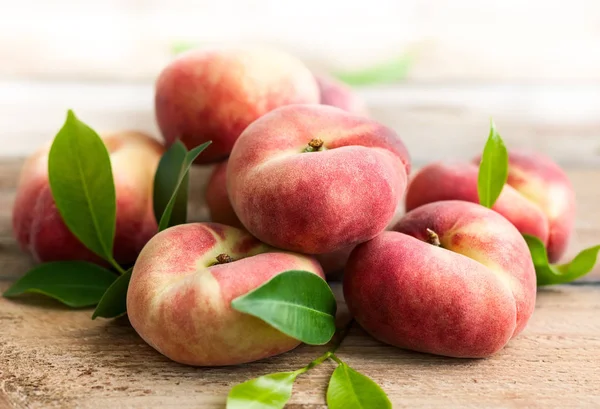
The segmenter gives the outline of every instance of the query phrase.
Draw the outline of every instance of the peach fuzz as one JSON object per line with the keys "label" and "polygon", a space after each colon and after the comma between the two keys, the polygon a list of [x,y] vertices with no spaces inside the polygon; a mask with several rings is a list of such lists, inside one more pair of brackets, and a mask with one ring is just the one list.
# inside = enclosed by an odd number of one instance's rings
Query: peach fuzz
{"label": "peach fuzz", "polygon": [[202,366],[236,365],[261,359],[286,352],[298,346],[300,342],[282,333],[255,317],[234,310],[231,306],[231,301],[263,284],[276,275],[289,270],[306,270],[323,277],[321,269],[317,262],[311,257],[276,250],[260,242],[242,230],[214,223],[194,223],[172,227],[163,231],[152,238],[142,251],[134,267],[127,295],[127,309],[130,322],[141,337],[154,348],[172,360],[186,364]]}
{"label": "peach fuzz", "polygon": [[298,103],[319,103],[319,89],[312,73],[301,61],[287,54],[267,48],[248,47],[236,48],[191,50],[178,57],[163,70],[156,82],[155,107],[157,121],[168,146],[179,138],[190,149],[212,139],[212,145],[198,158],[197,163],[208,163],[223,160],[228,156],[237,138],[248,125],[264,114],[280,106]]}
{"label": "peach fuzz", "polygon": [[[460,201],[441,201],[422,206],[406,214],[394,228],[359,246],[352,253],[345,272],[344,295],[350,311],[361,326],[374,337],[384,342],[401,348],[453,357],[480,358],[490,356],[504,347],[508,341],[522,331],[534,310],[536,295],[536,276],[527,245],[518,230],[498,213],[476,204]],[[436,238],[428,229],[437,234],[440,246],[434,245]]]}
{"label": "peach fuzz", "polygon": [[[153,214],[152,197],[154,175],[164,149],[162,145],[147,135],[131,131],[124,131],[104,136],[103,140],[109,152],[116,193],[117,211],[114,250],[115,259],[122,265],[132,264],[145,244],[157,232],[157,224]],[[100,258],[85,247],[68,229],[55,206],[48,180],[48,157],[50,143],[26,160],[22,169],[13,210],[13,232],[21,247],[32,255],[36,261],[43,262],[66,260],[83,260],[103,264]]]}
{"label": "peach fuzz", "polygon": [[[226,185],[226,173],[227,161],[224,161],[215,167],[207,185],[206,194],[206,201],[210,213],[210,217],[213,222],[219,223],[235,227],[243,228],[232,207],[227,194]],[[328,278],[339,279],[353,246],[329,253],[316,255],[316,258],[319,262]]]}
{"label": "peach fuzz", "polygon": [[371,239],[381,232],[392,218],[406,186],[407,175],[410,169],[410,160],[405,147],[394,131],[372,120],[345,112],[340,109],[323,105],[290,105],[270,112],[253,123],[243,132],[233,149],[227,168],[227,190],[235,213],[247,230],[262,241],[279,248],[310,254],[322,254],[338,250]]}
{"label": "peach fuzz", "polygon": [[[540,154],[512,151],[509,155],[509,173],[507,183],[493,208],[514,224],[521,233],[536,236],[546,245],[550,262],[557,262],[565,252],[574,226],[575,208],[575,196],[574,191],[565,173],[550,159]],[[419,171],[409,183],[406,198],[407,212],[424,204],[442,200],[463,200],[478,203],[477,180],[479,157],[471,163],[456,163],[440,162],[429,165]]]}
{"label": "peach fuzz", "polygon": [[[234,211],[227,194],[226,185],[226,175],[227,159],[215,166],[207,184],[205,197],[212,221],[236,227],[243,227]],[[358,115],[368,116],[367,108],[363,101],[346,85],[328,76],[318,74],[314,76],[319,86],[321,98],[320,100],[321,104],[333,106]],[[324,255],[325,265],[329,266],[336,271],[343,269],[340,259],[346,260],[351,249],[343,251],[343,254],[338,252],[330,257]]]}
{"label": "peach fuzz", "polygon": [[211,221],[235,227],[243,227],[234,211],[228,196],[226,184],[226,178],[227,160],[216,165],[208,181],[205,194],[207,206],[210,214]]}
{"label": "peach fuzz", "polygon": [[339,81],[329,76],[318,74],[315,77],[319,86],[321,98],[319,103],[326,105],[334,106],[357,115],[368,116],[368,111],[365,103],[350,87]]}

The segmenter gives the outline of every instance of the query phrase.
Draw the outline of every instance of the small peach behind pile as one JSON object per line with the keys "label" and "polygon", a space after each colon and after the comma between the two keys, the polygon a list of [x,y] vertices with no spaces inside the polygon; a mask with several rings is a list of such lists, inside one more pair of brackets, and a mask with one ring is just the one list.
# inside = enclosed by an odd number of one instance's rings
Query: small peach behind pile
{"label": "small peach behind pile", "polygon": [[350,311],[360,325],[375,338],[401,348],[454,357],[480,358],[489,356],[502,348],[525,327],[534,309],[536,294],[536,276],[528,248],[523,238],[514,226],[498,213],[477,204],[461,201],[441,201],[422,206],[406,214],[391,231],[386,231],[372,240],[357,246],[351,255],[345,271],[344,284],[344,295]]}
{"label": "small peach behind pile", "polygon": [[243,48],[191,50],[178,57],[163,70],[156,83],[155,106],[157,121],[168,146],[179,138],[190,149],[212,139],[212,144],[198,159],[198,163],[208,163],[223,160],[228,156],[237,138],[248,125],[264,114],[280,106],[298,103],[319,103],[319,89],[312,73],[301,61],[287,54],[266,48],[249,47]]}
{"label": "small peach behind pile", "polygon": [[[575,213],[575,194],[570,182],[563,170],[549,158],[540,154],[512,151],[509,154],[509,171],[507,183],[493,208],[514,224],[521,233],[536,236],[546,245],[550,262],[557,262],[566,250],[573,229]],[[442,200],[461,200],[478,203],[477,185],[479,157],[471,163],[462,163],[440,162],[428,165],[419,171],[409,183],[406,198],[406,209],[409,211],[425,204]]]}
{"label": "small peach behind pile", "polygon": [[236,143],[230,157],[226,173],[228,195],[236,214],[246,229],[260,240],[276,247],[308,254],[321,254],[336,251],[370,239],[383,231],[392,218],[405,189],[410,162],[405,146],[392,130],[370,119],[350,114],[340,109],[323,105],[289,105],[270,112],[248,126]]}
{"label": "small peach behind pile", "polygon": [[208,181],[205,193],[206,202],[210,215],[211,221],[235,227],[243,227],[234,211],[228,196],[226,178],[227,164],[227,160],[220,163],[215,166]]}
{"label": "small peach behind pile", "polygon": [[298,346],[301,342],[280,332],[256,317],[238,312],[231,307],[231,301],[258,287],[277,275],[289,270],[306,270],[323,277],[320,265],[311,257],[276,250],[260,242],[242,230],[214,223],[194,223],[175,226],[161,232],[151,239],[142,251],[134,267],[127,295],[127,310],[131,324],[145,341],[170,359],[181,363],[202,366],[236,365],[261,359],[286,352]]}
{"label": "small peach behind pile", "polygon": [[[120,132],[104,136],[103,140],[109,152],[115,185],[117,206],[114,251],[116,261],[124,265],[132,264],[145,244],[157,232],[157,224],[153,213],[152,200],[154,175],[164,149],[162,145],[147,135],[136,132]],[[69,231],[55,205],[48,179],[48,156],[50,144],[37,152],[28,159],[22,169],[13,210],[13,231],[22,248],[30,253],[36,261],[43,262],[66,260],[81,260],[102,263],[101,259],[89,250]]]}
{"label": "small peach behind pile", "polygon": [[343,83],[327,75],[315,75],[320,91],[320,103],[326,105],[337,107],[346,111],[357,115],[368,116],[368,110],[364,101],[358,97],[358,95],[349,87]]}

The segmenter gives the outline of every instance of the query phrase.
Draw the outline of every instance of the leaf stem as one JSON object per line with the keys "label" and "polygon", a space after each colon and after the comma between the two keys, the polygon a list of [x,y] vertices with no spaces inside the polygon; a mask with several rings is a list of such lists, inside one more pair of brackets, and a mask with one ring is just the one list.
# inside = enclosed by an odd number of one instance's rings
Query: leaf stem
{"label": "leaf stem", "polygon": [[332,346],[329,351],[333,354],[339,349],[342,343],[348,334],[354,322],[354,319],[351,319],[343,328],[336,333]]}
{"label": "leaf stem", "polygon": [[331,353],[330,358],[340,365],[344,364],[344,362],[333,353]]}
{"label": "leaf stem", "polygon": [[332,353],[332,352],[328,351],[316,359],[310,362],[309,364],[302,368],[294,372],[298,375],[305,373],[315,367],[319,365],[331,357]]}
{"label": "leaf stem", "polygon": [[336,363],[340,364],[344,363],[334,354],[339,348],[341,344],[347,335],[354,321],[352,318],[343,328],[336,333],[335,338],[330,349],[325,353],[319,357],[312,361],[304,367],[294,372],[298,375],[305,373],[315,367],[319,365],[328,359],[333,359]]}
{"label": "leaf stem", "polygon": [[115,257],[110,257],[110,259],[108,260],[112,266],[116,269],[120,276],[126,273],[126,270],[125,270],[118,264],[114,258]]}

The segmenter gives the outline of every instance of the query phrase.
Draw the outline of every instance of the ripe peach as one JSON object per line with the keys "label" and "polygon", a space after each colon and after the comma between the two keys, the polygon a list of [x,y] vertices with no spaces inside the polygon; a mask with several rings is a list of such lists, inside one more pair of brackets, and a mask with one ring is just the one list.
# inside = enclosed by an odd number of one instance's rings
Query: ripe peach
{"label": "ripe peach", "polygon": [[[223,161],[215,167],[208,182],[206,189],[206,200],[212,221],[236,227],[243,227],[232,207],[227,194],[226,185],[226,171],[227,161]],[[315,75],[320,91],[321,98],[320,100],[321,104],[333,106],[358,115],[368,116],[366,106],[362,100],[348,87],[342,83],[328,76],[320,75]],[[331,264],[332,267],[339,270],[344,267],[340,266],[339,257],[326,257],[326,264]]]}
{"label": "ripe peach", "polygon": [[315,75],[315,77],[319,86],[321,98],[319,103],[326,105],[334,106],[357,115],[368,116],[368,110],[363,100],[359,98],[351,88],[339,81],[329,76],[321,75]]}
{"label": "ripe peach", "polygon": [[345,272],[344,283],[344,295],[350,311],[362,327],[377,339],[398,347],[446,356],[479,358],[488,356],[500,350],[511,339],[523,330],[534,309],[536,294],[536,276],[528,247],[518,230],[501,215],[480,205],[462,201],[441,201],[422,206],[406,214],[390,232],[385,232],[368,242],[358,245],[351,255]]}
{"label": "ripe peach", "polygon": [[179,138],[190,149],[211,139],[213,143],[199,158],[198,163],[206,163],[219,161],[227,157],[240,133],[253,121],[268,112],[280,106],[297,103],[319,103],[319,89],[311,72],[297,58],[268,48],[249,48],[192,50],[181,55],[168,65],[160,75],[156,83],[155,106],[157,121],[168,146]]}
{"label": "ripe peach", "polygon": [[[509,174],[507,183],[493,208],[514,224],[521,233],[536,236],[546,244],[550,261],[558,261],[565,251],[574,225],[575,207],[575,198],[574,191],[565,173],[551,159],[539,154],[514,151],[509,153]],[[463,200],[478,203],[477,180],[479,157],[471,163],[456,163],[440,162],[429,165],[419,171],[410,182],[406,196],[406,209],[409,211],[424,204],[442,200]]]}
{"label": "ripe peach", "polygon": [[[157,223],[153,214],[152,197],[154,175],[164,149],[162,145],[147,135],[138,132],[124,131],[104,136],[103,140],[109,152],[116,191],[117,211],[114,251],[115,259],[123,265],[132,264],[145,244],[157,232]],[[13,232],[21,247],[32,255],[36,261],[43,262],[66,260],[83,260],[103,264],[102,260],[83,245],[68,229],[55,206],[48,180],[48,156],[50,145],[48,144],[33,155],[26,161],[22,169],[13,210]]]}
{"label": "ripe peach", "polygon": [[262,241],[279,248],[310,254],[322,254],[338,250],[371,239],[381,232],[392,218],[405,188],[410,162],[405,146],[392,130],[370,119],[353,115],[336,108],[323,105],[290,105],[270,112],[253,123],[242,133],[233,150],[227,166],[227,186],[229,197],[236,214],[247,230]]}
{"label": "ripe peach", "polygon": [[214,223],[195,223],[176,226],[165,230],[153,237],[142,251],[134,267],[127,295],[127,309],[130,322],[141,337],[157,350],[172,360],[186,364],[204,366],[234,365],[254,361],[286,352],[298,346],[300,342],[280,332],[256,317],[238,312],[231,307],[232,300],[258,287],[276,275],[289,270],[306,270],[323,277],[320,265],[311,257],[276,250],[260,242],[242,230]]}
{"label": "ripe peach", "polygon": [[206,202],[209,210],[211,221],[235,227],[243,227],[233,209],[227,193],[226,178],[227,160],[215,166],[207,184],[206,191]]}

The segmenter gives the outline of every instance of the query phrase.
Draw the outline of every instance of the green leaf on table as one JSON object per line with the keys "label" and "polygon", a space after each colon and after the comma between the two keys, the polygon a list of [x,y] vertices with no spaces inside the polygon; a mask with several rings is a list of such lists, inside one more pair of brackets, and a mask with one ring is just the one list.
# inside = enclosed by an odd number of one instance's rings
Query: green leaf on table
{"label": "green leaf on table", "polygon": [[59,261],[37,265],[12,285],[3,295],[7,297],[14,297],[26,293],[39,293],[53,298],[70,307],[77,308],[92,306],[97,304],[106,290],[110,287],[117,277],[114,273],[98,265],[82,261]]}
{"label": "green leaf on table", "polygon": [[56,136],[49,152],[48,165],[49,182],[56,206],[69,230],[90,250],[109,261],[113,260],[112,252],[115,231],[116,211],[116,196],[109,154],[102,140],[95,131],[79,120],[70,109],[64,124]]}
{"label": "green leaf on table", "polygon": [[252,291],[233,300],[232,307],[237,310],[257,317],[289,336],[311,345],[321,345],[327,343],[332,337],[335,331],[336,300],[330,288],[325,281],[315,274],[305,271],[292,270],[277,275],[261,286]]}
{"label": "green leaf on table", "polygon": [[229,393],[227,400],[226,409],[279,409],[283,408],[291,396],[294,382],[297,376],[297,372],[280,372],[266,375],[244,382],[233,387]]}
{"label": "green leaf on table", "polygon": [[172,215],[177,201],[180,194],[180,189],[185,189],[185,195],[187,198],[187,191],[188,187],[186,182],[188,179],[188,175],[190,168],[194,161],[199,155],[203,151],[210,145],[211,141],[209,141],[194,148],[185,154],[185,158],[181,164],[179,169],[176,183],[159,222],[159,226],[158,230],[161,231],[173,225],[172,222]]}
{"label": "green leaf on table", "polygon": [[98,317],[107,318],[116,318],[125,315],[127,311],[126,307],[127,293],[128,288],[132,273],[132,268],[129,268],[123,275],[119,276],[103,294],[92,316],[92,320]]}
{"label": "green leaf on table", "polygon": [[[187,152],[185,145],[178,139],[164,154],[161,158],[154,178],[153,199],[153,208],[156,221],[159,223],[171,197],[173,196],[178,180]],[[169,221],[169,225],[184,224],[187,219],[187,202],[188,196],[189,174],[187,174],[176,197],[171,216]]]}
{"label": "green leaf on table", "polygon": [[497,131],[494,122],[491,121],[490,133],[484,149],[479,168],[478,183],[477,187],[480,204],[486,207],[491,208],[501,193],[508,176],[508,153],[503,141]]}
{"label": "green leaf on table", "polygon": [[569,263],[553,265],[549,263],[546,249],[542,241],[536,237],[528,235],[523,235],[530,251],[536,272],[538,286],[562,284],[573,281],[591,272],[595,265],[600,251],[600,245],[593,246],[582,251]]}
{"label": "green leaf on table", "polygon": [[346,364],[342,362],[338,366],[333,373],[330,379],[327,391],[327,404],[329,409],[386,409],[392,407],[391,403],[383,390],[372,380],[368,377],[352,369]]}
{"label": "green leaf on table", "polygon": [[414,60],[414,56],[412,52],[407,52],[389,60],[383,62],[363,69],[348,71],[340,71],[332,73],[333,76],[351,86],[362,86],[393,83],[405,79]]}

